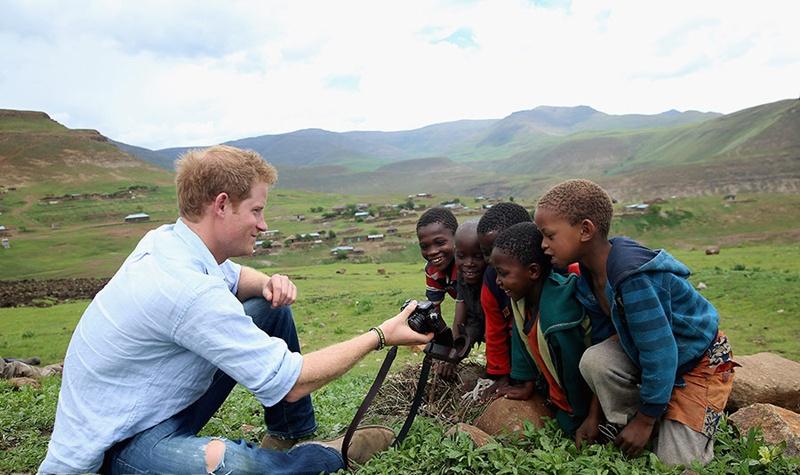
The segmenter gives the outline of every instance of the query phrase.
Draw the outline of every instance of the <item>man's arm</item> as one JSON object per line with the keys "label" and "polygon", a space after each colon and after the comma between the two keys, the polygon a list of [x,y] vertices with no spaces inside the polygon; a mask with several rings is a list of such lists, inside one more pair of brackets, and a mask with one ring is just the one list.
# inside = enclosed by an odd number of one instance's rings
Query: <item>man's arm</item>
{"label": "man's arm", "polygon": [[[379,346],[380,341],[379,337],[375,331],[370,331],[347,341],[336,344],[308,354],[303,356],[303,365],[297,381],[285,398],[288,402],[294,402],[347,372],[351,368],[364,357]],[[406,307],[401,313],[379,325],[385,337],[385,346],[406,345],[416,345],[425,343],[433,339],[433,333],[421,334],[414,331],[407,325],[407,318],[416,307],[416,302]]]}
{"label": "man's arm", "polygon": [[297,296],[297,289],[287,276],[279,274],[268,275],[246,266],[242,266],[240,272],[238,288],[236,296],[240,301],[244,301],[250,298],[262,296],[267,300],[271,302],[273,307],[276,307],[293,304]]}

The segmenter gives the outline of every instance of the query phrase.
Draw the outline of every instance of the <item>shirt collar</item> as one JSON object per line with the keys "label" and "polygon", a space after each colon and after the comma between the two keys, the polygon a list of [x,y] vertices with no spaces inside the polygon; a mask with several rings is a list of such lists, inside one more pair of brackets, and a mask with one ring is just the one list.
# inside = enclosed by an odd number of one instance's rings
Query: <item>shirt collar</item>
{"label": "shirt collar", "polygon": [[222,278],[224,280],[225,276],[222,270],[212,254],[200,237],[179,218],[178,218],[175,224],[174,229],[175,233],[188,245],[191,250],[196,262],[205,274]]}

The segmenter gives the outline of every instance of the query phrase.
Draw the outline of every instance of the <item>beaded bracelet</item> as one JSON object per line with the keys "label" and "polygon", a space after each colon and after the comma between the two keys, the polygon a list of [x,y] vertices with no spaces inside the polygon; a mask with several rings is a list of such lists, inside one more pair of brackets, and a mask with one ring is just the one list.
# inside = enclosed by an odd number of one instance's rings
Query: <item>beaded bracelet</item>
{"label": "beaded bracelet", "polygon": [[369,329],[371,330],[369,331],[375,331],[379,338],[379,343],[377,349],[376,347],[376,351],[378,351],[382,350],[385,346],[385,336],[382,330],[378,327],[373,327]]}

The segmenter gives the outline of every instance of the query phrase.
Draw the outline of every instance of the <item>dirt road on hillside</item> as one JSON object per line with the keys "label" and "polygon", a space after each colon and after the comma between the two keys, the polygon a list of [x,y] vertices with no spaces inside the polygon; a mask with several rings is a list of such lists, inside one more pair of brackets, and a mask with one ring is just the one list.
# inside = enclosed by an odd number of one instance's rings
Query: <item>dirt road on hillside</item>
{"label": "dirt road on hillside", "polygon": [[30,280],[4,281],[0,282],[0,307],[33,306],[47,306],[72,300],[85,299],[90,299],[105,286],[109,279],[78,278],[70,279]]}

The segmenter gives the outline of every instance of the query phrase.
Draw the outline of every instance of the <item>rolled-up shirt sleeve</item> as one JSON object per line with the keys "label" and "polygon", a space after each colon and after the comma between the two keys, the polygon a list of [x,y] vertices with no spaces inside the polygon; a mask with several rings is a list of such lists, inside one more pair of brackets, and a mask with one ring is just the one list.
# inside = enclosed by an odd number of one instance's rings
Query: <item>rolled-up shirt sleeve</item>
{"label": "rolled-up shirt sleeve", "polygon": [[264,406],[272,406],[281,401],[297,382],[302,366],[302,356],[298,353],[291,352],[283,340],[269,336],[256,326],[250,317],[245,314],[241,304],[230,291],[220,284],[211,288],[199,289],[194,300],[176,321],[173,333],[175,342],[202,357],[251,391]]}
{"label": "rolled-up shirt sleeve", "polygon": [[240,275],[242,266],[230,260],[226,260],[219,266],[223,273],[227,285],[231,293],[235,295],[237,294]]}

